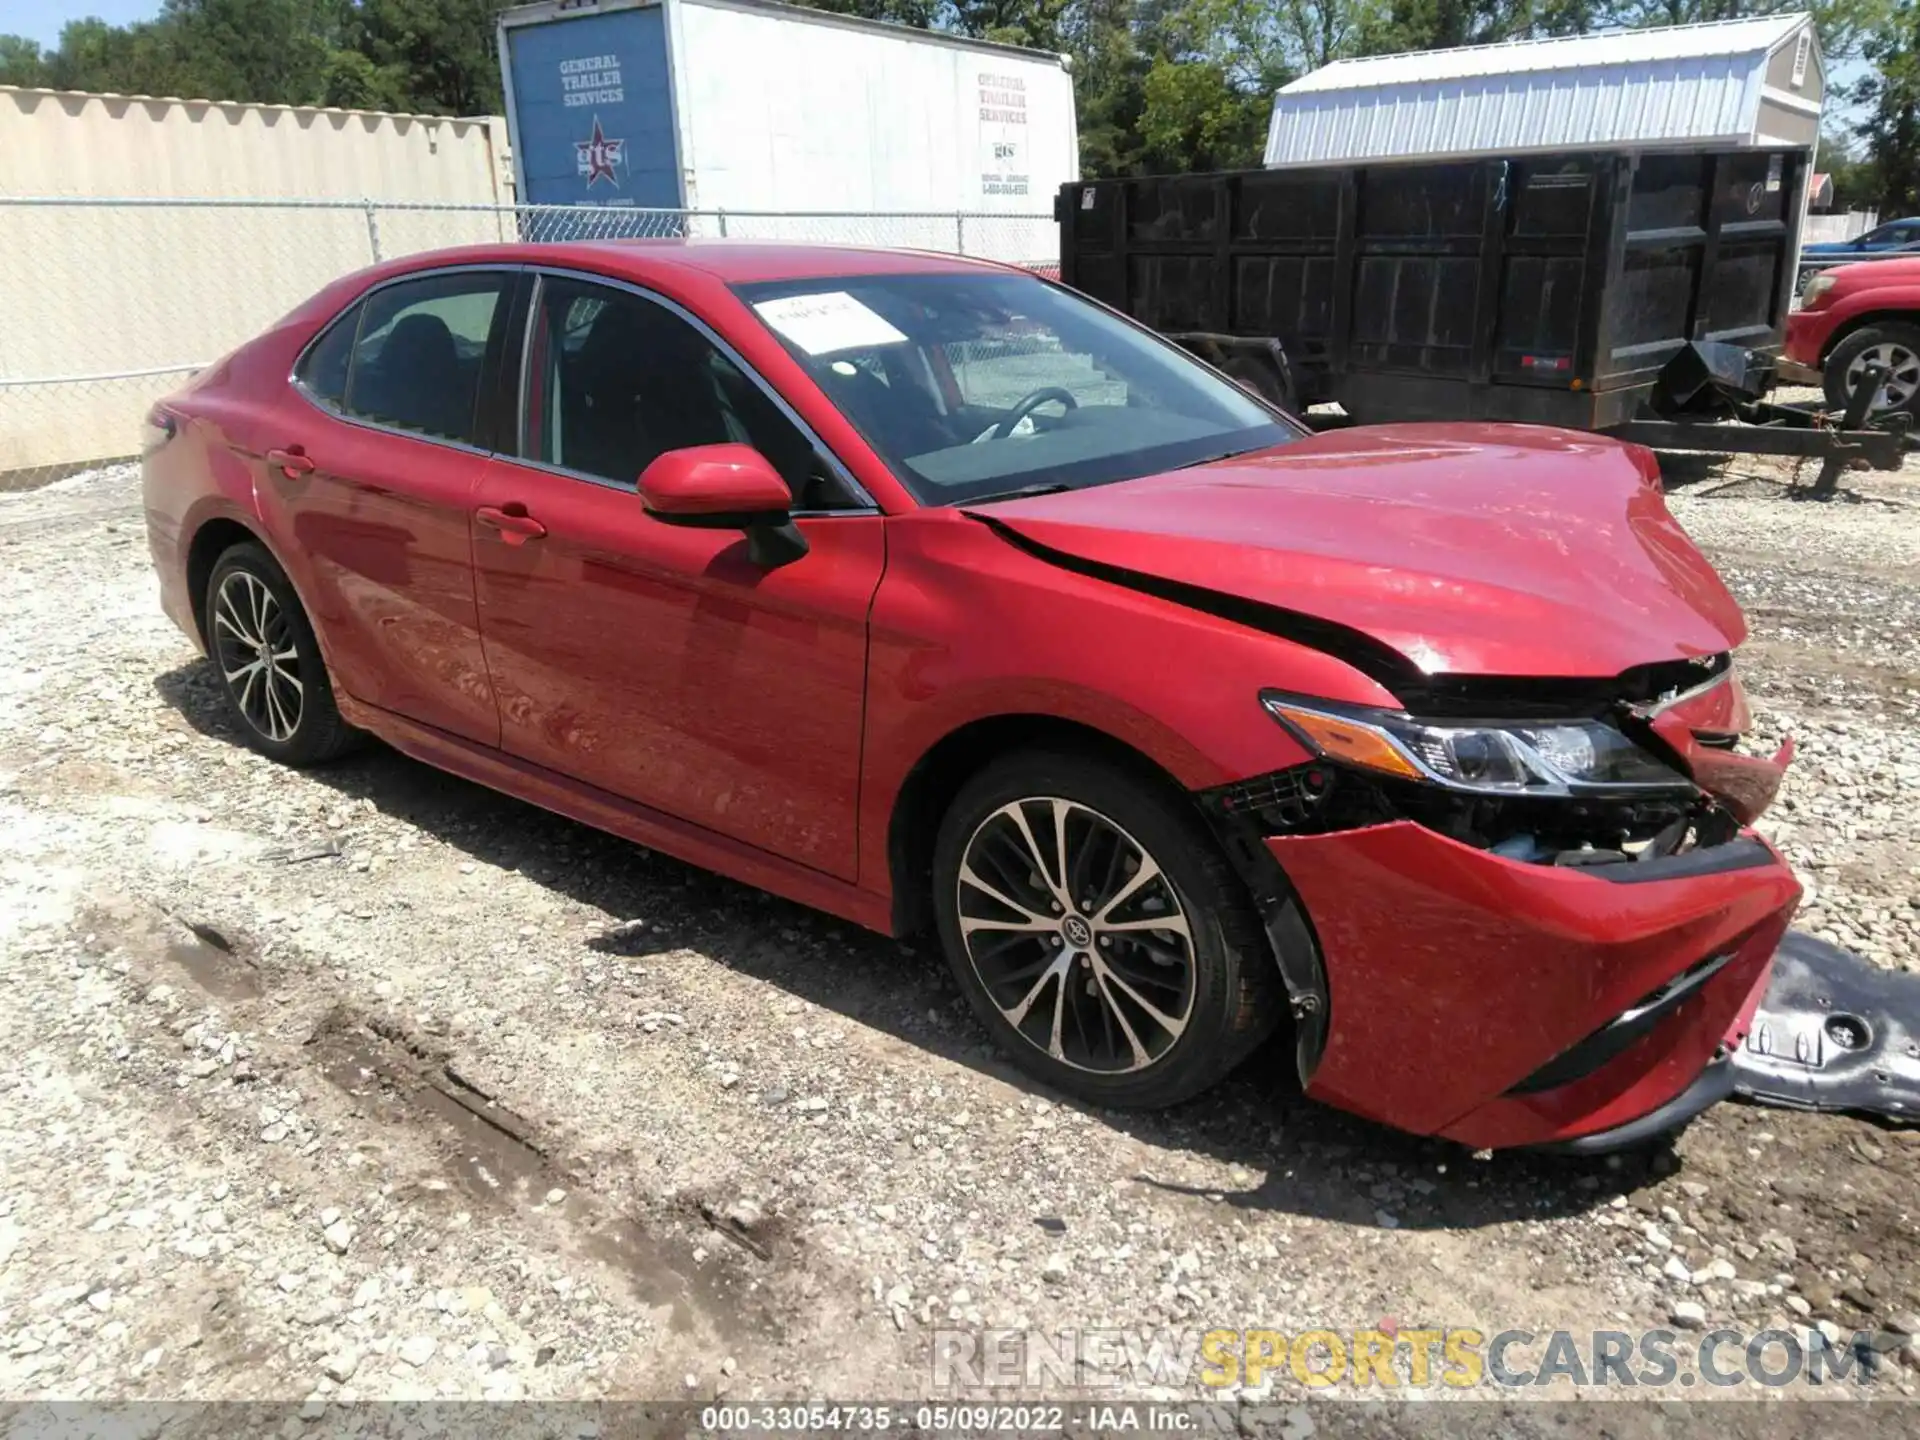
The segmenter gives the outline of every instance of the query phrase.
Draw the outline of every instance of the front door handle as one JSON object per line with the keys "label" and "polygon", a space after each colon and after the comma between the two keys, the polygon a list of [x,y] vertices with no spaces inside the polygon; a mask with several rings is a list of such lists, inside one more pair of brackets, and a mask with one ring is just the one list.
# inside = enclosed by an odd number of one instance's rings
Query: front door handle
{"label": "front door handle", "polygon": [[474,513],[477,522],[497,531],[505,544],[517,546],[546,535],[547,529],[541,522],[528,515],[524,506],[516,501],[501,507],[480,506]]}
{"label": "front door handle", "polygon": [[284,448],[268,449],[265,457],[269,465],[278,469],[282,475],[290,479],[315,471],[316,463],[305,454],[303,447],[295,444]]}

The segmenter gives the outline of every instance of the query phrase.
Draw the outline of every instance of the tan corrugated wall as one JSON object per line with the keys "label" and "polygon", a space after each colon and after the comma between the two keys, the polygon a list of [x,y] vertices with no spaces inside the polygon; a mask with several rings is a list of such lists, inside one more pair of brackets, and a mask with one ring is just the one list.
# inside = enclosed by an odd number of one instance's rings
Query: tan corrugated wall
{"label": "tan corrugated wall", "polygon": [[[371,262],[376,244],[362,203],[510,205],[504,122],[496,118],[454,119],[0,88],[0,372],[0,381],[105,375],[212,360],[337,276]],[[143,404],[186,378],[175,374],[44,386],[0,386],[0,473],[130,453]],[[447,213],[435,216],[390,215],[378,248],[383,259],[412,250],[510,237],[512,222],[496,215]],[[287,199],[351,202],[329,209],[104,205],[33,207],[6,204],[8,197]]]}
{"label": "tan corrugated wall", "polygon": [[498,118],[459,119],[0,88],[0,193],[16,195],[159,196],[363,199],[488,203],[500,199],[500,164],[492,131],[505,129]]}

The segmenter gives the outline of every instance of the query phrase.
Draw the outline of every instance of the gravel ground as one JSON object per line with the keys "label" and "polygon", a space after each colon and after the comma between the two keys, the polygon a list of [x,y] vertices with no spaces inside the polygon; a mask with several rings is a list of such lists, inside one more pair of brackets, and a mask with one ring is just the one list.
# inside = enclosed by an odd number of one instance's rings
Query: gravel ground
{"label": "gravel ground", "polygon": [[[317,773],[283,771],[235,743],[207,666],[158,612],[131,469],[121,466],[0,500],[0,1028],[0,1171],[0,1398],[40,1398],[775,1397],[924,1395],[933,1327],[1370,1327],[1381,1322],[1543,1330],[1692,1322],[1920,1329],[1920,1254],[1914,1214],[1920,1131],[1722,1105],[1665,1150],[1606,1162],[1482,1156],[1381,1131],[1291,1097],[1282,1056],[1264,1053],[1221,1090],[1168,1115],[1098,1114],[1050,1099],[988,1051],[934,954],[893,944],[426,769],[378,747]],[[1724,568],[1754,622],[1746,663],[1763,728],[1793,731],[1803,748],[1770,829],[1810,882],[1806,925],[1894,965],[1920,967],[1920,474],[1862,479],[1856,499],[1824,507],[1790,502],[1776,474],[1715,473],[1674,495],[1675,510]],[[1912,1394],[1914,1370],[1895,1367],[1880,1387]]]}

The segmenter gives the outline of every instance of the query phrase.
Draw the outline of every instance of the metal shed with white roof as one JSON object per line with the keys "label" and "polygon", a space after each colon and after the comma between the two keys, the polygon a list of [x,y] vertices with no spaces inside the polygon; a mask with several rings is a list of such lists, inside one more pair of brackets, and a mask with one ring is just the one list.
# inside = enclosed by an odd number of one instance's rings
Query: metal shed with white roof
{"label": "metal shed with white roof", "polygon": [[1704,146],[1813,147],[1818,137],[1826,74],[1810,15],[1793,13],[1766,17],[1335,61],[1282,88],[1275,97],[1265,161],[1269,168],[1606,147],[1696,149]]}

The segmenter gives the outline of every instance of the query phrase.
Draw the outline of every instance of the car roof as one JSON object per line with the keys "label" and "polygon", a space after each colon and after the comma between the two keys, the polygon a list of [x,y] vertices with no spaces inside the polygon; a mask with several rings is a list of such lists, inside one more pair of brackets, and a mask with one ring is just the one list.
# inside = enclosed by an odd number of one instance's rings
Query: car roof
{"label": "car roof", "polygon": [[484,263],[552,264],[586,269],[642,283],[670,272],[698,272],[726,284],[884,274],[1003,273],[1011,268],[997,263],[935,252],[860,246],[696,238],[567,241],[475,246],[413,254],[392,265],[390,274],[445,265]]}

